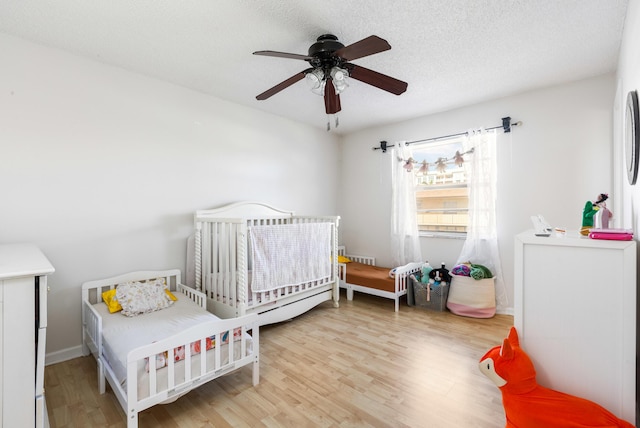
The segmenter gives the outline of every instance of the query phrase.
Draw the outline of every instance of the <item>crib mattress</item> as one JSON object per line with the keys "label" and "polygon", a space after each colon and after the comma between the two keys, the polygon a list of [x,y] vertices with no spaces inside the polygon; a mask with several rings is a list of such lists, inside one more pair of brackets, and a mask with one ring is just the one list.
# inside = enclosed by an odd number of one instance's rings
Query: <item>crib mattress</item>
{"label": "crib mattress", "polygon": [[356,262],[351,262],[346,265],[346,281],[347,283],[385,291],[394,292],[395,290],[395,280],[389,276],[390,269],[382,267],[363,264]]}

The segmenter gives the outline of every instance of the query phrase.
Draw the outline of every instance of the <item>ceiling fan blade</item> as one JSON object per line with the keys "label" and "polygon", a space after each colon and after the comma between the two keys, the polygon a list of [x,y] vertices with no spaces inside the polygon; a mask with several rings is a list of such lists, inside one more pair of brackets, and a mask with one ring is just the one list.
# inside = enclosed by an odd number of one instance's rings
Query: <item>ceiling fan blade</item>
{"label": "ceiling fan blade", "polygon": [[407,83],[391,77],[357,65],[351,64],[345,64],[345,66],[348,70],[350,77],[394,94],[399,95],[405,92],[408,85]]}
{"label": "ceiling fan blade", "polygon": [[343,59],[350,61],[367,56],[391,49],[391,47],[387,41],[377,36],[373,35],[337,50],[334,54]]}
{"label": "ceiling fan blade", "polygon": [[307,55],[296,54],[283,52],[267,50],[262,50],[264,51],[259,51],[253,52],[254,55],[258,55],[276,57],[287,58],[292,59],[309,60],[314,58]]}
{"label": "ceiling fan blade", "polygon": [[339,94],[336,94],[332,79],[327,79],[324,90],[324,94],[325,106],[326,114],[334,114],[340,111],[341,109]]}
{"label": "ceiling fan blade", "polygon": [[260,94],[255,98],[258,100],[264,100],[287,88],[297,82],[303,79],[307,73],[314,69],[310,68],[298,73]]}

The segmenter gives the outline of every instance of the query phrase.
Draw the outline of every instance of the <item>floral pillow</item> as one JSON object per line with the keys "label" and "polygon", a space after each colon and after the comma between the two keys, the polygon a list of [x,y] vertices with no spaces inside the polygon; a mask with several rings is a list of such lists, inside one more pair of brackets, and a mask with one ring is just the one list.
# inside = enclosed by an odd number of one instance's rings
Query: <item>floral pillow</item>
{"label": "floral pillow", "polygon": [[173,301],[169,295],[165,292],[166,285],[163,279],[152,280],[154,281],[142,282],[129,282],[118,284],[116,288],[116,298],[122,309],[122,314],[131,317],[142,314],[157,311],[168,307],[172,305]]}

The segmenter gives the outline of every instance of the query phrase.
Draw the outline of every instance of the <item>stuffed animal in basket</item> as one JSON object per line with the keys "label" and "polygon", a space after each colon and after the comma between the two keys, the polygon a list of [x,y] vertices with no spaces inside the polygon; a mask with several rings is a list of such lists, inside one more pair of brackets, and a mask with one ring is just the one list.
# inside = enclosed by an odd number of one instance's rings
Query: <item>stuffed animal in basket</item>
{"label": "stuffed animal in basket", "polygon": [[421,281],[424,285],[425,284],[429,283],[429,275],[430,273],[433,269],[427,260],[421,267]]}
{"label": "stuffed animal in basket", "polygon": [[520,347],[516,328],[512,327],[508,336],[503,342],[502,346],[497,346],[488,351],[480,360],[480,370],[500,388],[507,421],[506,428],[523,428],[620,427],[633,428],[632,424],[618,418],[600,405],[588,400],[546,388],[537,384],[535,368],[529,357]]}
{"label": "stuffed animal in basket", "polygon": [[436,287],[442,285],[440,284],[446,285],[451,281],[451,277],[449,273],[449,270],[445,268],[445,263],[441,263],[441,268],[433,269],[429,272],[429,284]]}

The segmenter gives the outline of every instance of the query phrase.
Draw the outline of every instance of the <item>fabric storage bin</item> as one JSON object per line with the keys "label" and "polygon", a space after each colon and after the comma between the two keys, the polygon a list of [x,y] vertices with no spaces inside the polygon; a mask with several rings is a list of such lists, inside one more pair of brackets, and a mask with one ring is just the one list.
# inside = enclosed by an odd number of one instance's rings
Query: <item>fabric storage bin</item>
{"label": "fabric storage bin", "polygon": [[455,275],[453,273],[447,302],[447,307],[452,313],[463,316],[478,318],[490,318],[494,316],[496,311],[495,290],[494,278],[488,278],[477,280],[471,277]]}
{"label": "fabric storage bin", "polygon": [[[447,298],[449,293],[449,284],[443,283],[436,287],[430,284],[427,284],[411,279],[414,296],[414,304],[418,307],[438,311],[446,311]],[[427,288],[430,287],[430,293],[429,300],[427,300]]]}

